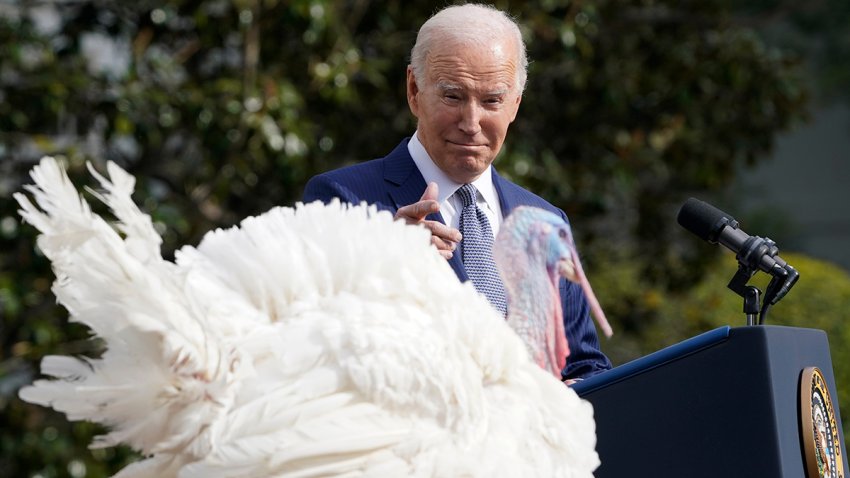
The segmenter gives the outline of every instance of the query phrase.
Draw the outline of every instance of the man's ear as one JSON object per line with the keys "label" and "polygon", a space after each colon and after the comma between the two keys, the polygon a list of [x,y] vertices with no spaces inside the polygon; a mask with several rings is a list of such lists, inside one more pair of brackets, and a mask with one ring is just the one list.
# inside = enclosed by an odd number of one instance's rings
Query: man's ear
{"label": "man's ear", "polygon": [[418,99],[419,88],[414,75],[412,66],[408,64],[406,75],[406,90],[409,107],[413,115],[418,118],[419,114],[418,113],[419,106]]}

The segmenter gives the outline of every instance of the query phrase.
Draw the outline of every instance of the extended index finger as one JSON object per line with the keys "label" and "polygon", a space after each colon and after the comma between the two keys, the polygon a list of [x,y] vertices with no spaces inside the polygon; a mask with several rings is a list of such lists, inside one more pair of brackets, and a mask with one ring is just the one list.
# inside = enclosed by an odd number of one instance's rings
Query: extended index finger
{"label": "extended index finger", "polygon": [[426,216],[439,211],[439,203],[435,200],[424,200],[399,208],[396,213],[396,218],[404,218],[409,221],[414,222],[420,222],[424,220]]}

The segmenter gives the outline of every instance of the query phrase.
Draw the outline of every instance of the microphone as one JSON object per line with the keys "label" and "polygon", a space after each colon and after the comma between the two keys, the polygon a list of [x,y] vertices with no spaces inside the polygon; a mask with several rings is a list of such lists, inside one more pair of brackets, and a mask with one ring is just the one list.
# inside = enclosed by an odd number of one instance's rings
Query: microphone
{"label": "microphone", "polygon": [[701,200],[690,198],[682,206],[677,217],[678,223],[690,232],[712,244],[720,244],[734,252],[740,265],[752,271],[761,270],[781,280],[781,284],[771,295],[770,303],[775,303],[787,293],[797,280],[799,273],[778,255],[778,248],[773,240],[756,236],[751,236],[739,229],[739,223],[730,215]]}

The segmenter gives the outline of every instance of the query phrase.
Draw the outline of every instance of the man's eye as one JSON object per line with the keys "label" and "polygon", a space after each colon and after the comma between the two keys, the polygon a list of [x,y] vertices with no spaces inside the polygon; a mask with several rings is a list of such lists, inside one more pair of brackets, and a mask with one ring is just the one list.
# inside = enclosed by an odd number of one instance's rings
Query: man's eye
{"label": "man's eye", "polygon": [[485,99],[483,103],[485,106],[490,107],[496,107],[500,106],[503,102],[501,98],[491,98],[489,99]]}

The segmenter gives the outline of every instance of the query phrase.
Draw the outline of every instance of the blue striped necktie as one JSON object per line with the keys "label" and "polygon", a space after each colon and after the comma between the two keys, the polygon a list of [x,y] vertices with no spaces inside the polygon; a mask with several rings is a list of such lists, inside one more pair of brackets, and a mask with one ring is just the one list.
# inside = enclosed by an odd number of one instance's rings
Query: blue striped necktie
{"label": "blue striped necktie", "polygon": [[459,225],[459,229],[462,235],[462,261],[467,272],[476,289],[487,297],[491,304],[505,316],[507,311],[507,303],[505,290],[492,256],[492,251],[494,239],[492,229],[486,215],[477,205],[477,190],[472,184],[465,184],[456,191],[462,203]]}

